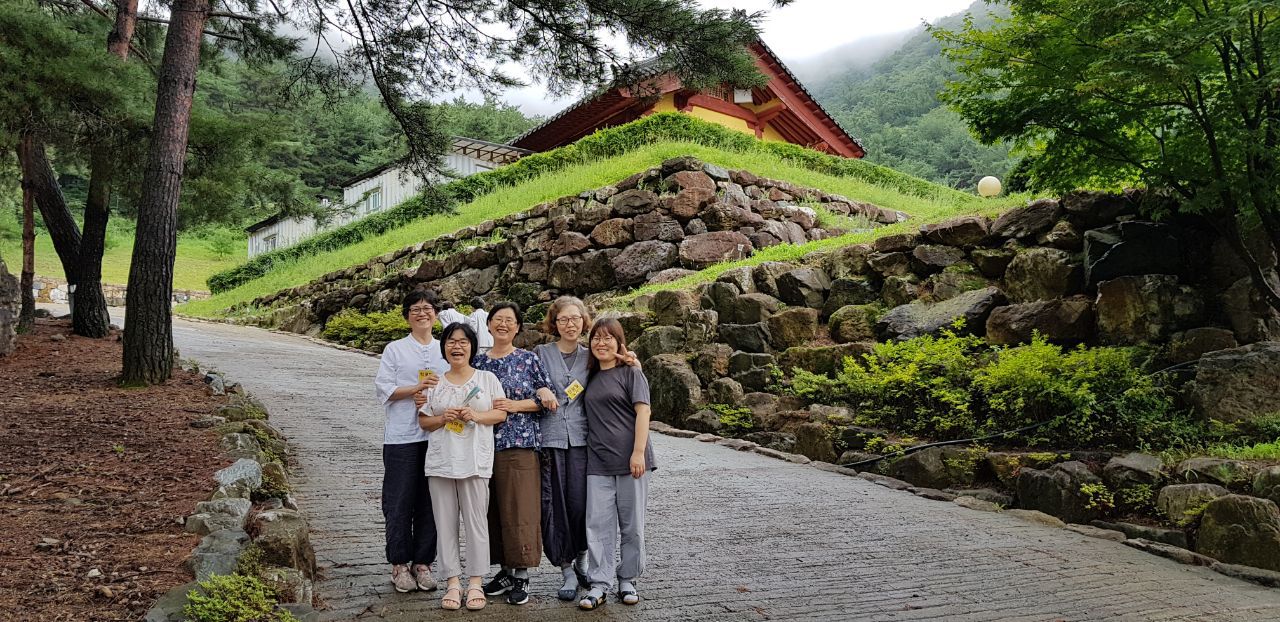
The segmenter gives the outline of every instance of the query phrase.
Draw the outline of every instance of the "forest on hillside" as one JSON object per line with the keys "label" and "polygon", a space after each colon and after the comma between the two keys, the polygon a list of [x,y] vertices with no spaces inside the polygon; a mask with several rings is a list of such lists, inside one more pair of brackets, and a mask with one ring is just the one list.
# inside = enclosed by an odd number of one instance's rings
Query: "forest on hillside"
{"label": "forest on hillside", "polygon": [[[922,26],[898,47],[886,54],[878,49],[873,52],[884,55],[868,64],[850,56],[860,53],[858,46],[844,46],[808,63],[825,69],[810,71],[809,86],[823,106],[867,148],[869,160],[903,172],[956,188],[971,188],[986,174],[1004,178],[1017,161],[1006,144],[984,145],[976,140],[960,116],[939,102],[938,95],[948,81],[959,78],[958,70],[942,53],[942,45]],[[977,26],[990,25],[993,21],[989,11],[1007,9],[989,6],[980,1],[968,8]],[[964,21],[964,13],[938,20],[935,25],[944,28],[958,28]]]}

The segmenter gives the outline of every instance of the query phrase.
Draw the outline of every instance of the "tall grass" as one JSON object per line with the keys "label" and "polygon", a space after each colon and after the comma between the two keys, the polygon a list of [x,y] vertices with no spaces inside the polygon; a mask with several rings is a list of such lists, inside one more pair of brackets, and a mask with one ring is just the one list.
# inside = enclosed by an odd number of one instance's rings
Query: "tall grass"
{"label": "tall grass", "polygon": [[[921,222],[966,213],[995,210],[1022,202],[1023,198],[1007,198],[992,202],[943,188],[929,197],[909,194],[852,177],[836,176],[809,170],[771,153],[726,151],[692,143],[666,142],[636,148],[619,156],[571,166],[513,186],[500,188],[460,207],[458,213],[428,217],[344,248],[310,256],[277,267],[266,275],[205,300],[191,302],[177,308],[183,314],[208,317],[224,317],[230,307],[276,291],[310,281],[329,272],[365,262],[373,257],[484,221],[528,209],[533,205],[609,184],[673,157],[688,155],[728,168],[749,170],[758,175],[785,180],[912,214],[914,220],[893,230],[916,226]],[[788,254],[850,242],[847,236],[802,246],[776,246],[761,253],[757,257],[786,258]]]}

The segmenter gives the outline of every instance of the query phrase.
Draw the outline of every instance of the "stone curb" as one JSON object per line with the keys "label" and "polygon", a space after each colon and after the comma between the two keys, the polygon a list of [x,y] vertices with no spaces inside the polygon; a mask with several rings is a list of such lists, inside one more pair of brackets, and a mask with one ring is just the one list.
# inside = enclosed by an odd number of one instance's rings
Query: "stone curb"
{"label": "stone curb", "polygon": [[[219,571],[235,564],[246,547],[254,544],[275,545],[266,541],[266,533],[252,539],[246,532],[251,517],[266,516],[266,523],[274,522],[287,512],[287,518],[298,517],[305,523],[291,494],[284,499],[274,498],[256,513],[252,511],[253,504],[249,497],[252,492],[218,482],[218,475],[238,470],[248,473],[248,483],[261,486],[263,474],[269,470],[291,490],[287,470],[275,462],[264,462],[260,450],[250,456],[236,444],[245,433],[228,433],[219,440],[226,457],[235,459],[234,463],[218,471],[214,478],[218,485],[211,493],[210,500],[198,503],[192,515],[185,517],[185,530],[203,536],[186,563],[207,564],[212,550],[225,545],[225,554],[213,554]],[[320,616],[313,607],[314,593],[312,582],[315,573],[313,553],[309,556],[290,556],[292,562],[271,565],[283,576],[293,576],[294,590],[293,603],[277,603],[279,609],[288,611],[303,622],[315,622]],[[183,619],[182,611],[190,591],[201,591],[198,579],[173,589],[160,597],[147,612],[144,622],[176,622]],[[278,439],[287,449],[288,443],[284,436],[264,419],[246,419],[254,429],[262,429],[271,439]],[[216,416],[203,420],[194,420],[189,423],[196,428],[209,428],[226,422],[225,418]],[[309,530],[301,539],[298,549],[310,550]],[[193,573],[210,572],[210,567],[193,568]],[[210,574],[229,574],[221,571]]]}
{"label": "stone curb", "polygon": [[254,328],[275,334],[303,339],[309,342],[334,349],[362,354],[373,358],[380,359],[381,355],[345,345],[332,342],[316,337],[284,330],[262,327],[250,324],[243,324],[228,320],[217,320],[175,313],[174,316],[187,321],[198,323],[221,325],[244,326]]}

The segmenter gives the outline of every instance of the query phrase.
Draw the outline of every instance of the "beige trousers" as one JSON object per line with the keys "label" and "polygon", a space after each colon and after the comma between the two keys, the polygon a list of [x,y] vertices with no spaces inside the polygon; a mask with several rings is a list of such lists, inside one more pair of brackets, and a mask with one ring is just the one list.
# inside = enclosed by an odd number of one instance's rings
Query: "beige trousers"
{"label": "beige trousers", "polygon": [[489,480],[476,476],[460,479],[456,479],[432,476],[427,479],[436,526],[440,574],[446,579],[463,575],[464,569],[460,557],[460,537],[462,530],[459,525],[459,518],[465,528],[466,542],[466,556],[465,573],[467,577],[484,576],[490,567],[490,549],[487,513],[489,498]]}

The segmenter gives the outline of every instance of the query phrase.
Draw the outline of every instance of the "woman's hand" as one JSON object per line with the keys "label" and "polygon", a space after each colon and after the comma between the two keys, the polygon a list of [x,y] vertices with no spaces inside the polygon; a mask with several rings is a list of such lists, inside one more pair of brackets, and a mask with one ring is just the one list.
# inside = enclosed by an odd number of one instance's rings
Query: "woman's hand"
{"label": "woman's hand", "polygon": [[466,422],[475,422],[477,414],[475,410],[469,407],[462,407],[458,409],[458,418]]}
{"label": "woman's hand", "polygon": [[549,389],[545,387],[538,389],[537,394],[544,408],[553,412],[557,410],[559,405],[558,401],[554,393]]}
{"label": "woman's hand", "polygon": [[639,479],[644,474],[646,467],[645,457],[643,452],[633,453],[630,459],[630,472],[633,478]]}
{"label": "woman's hand", "polygon": [[447,408],[441,416],[446,423],[457,420],[460,418],[459,408]]}
{"label": "woman's hand", "polygon": [[640,367],[640,362],[637,356],[631,351],[623,349],[618,356],[619,360],[625,365],[633,367]]}
{"label": "woman's hand", "polygon": [[505,398],[497,398],[492,401],[492,407],[497,410],[501,410],[509,413],[514,411],[514,405],[513,400]]}
{"label": "woman's hand", "polygon": [[436,387],[440,381],[437,373],[431,373],[424,376],[422,380],[418,384],[417,392],[419,392]]}
{"label": "woman's hand", "polygon": [[427,402],[427,399],[423,391],[419,391],[412,396],[414,400],[415,408],[420,410]]}

